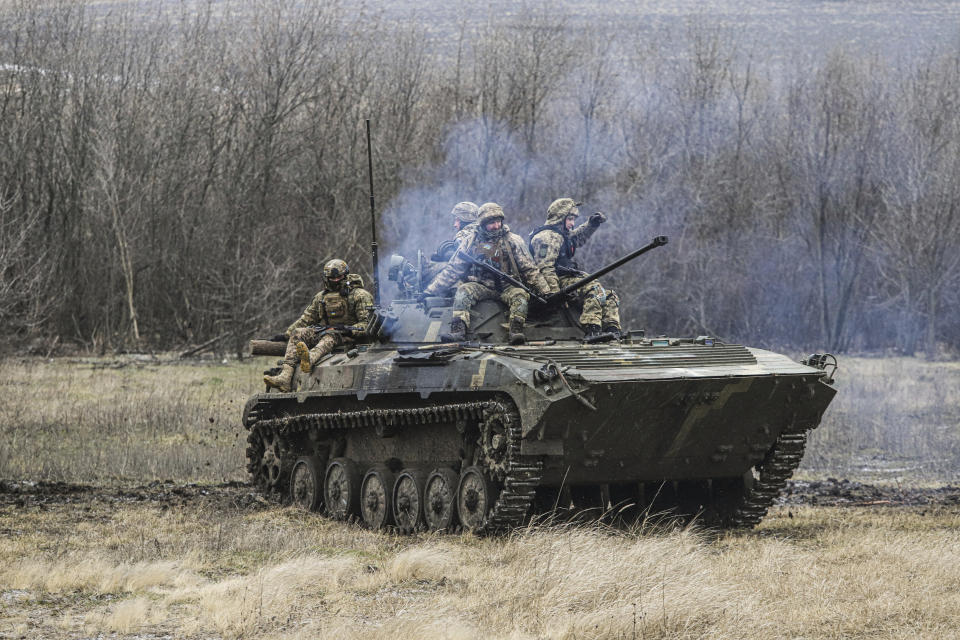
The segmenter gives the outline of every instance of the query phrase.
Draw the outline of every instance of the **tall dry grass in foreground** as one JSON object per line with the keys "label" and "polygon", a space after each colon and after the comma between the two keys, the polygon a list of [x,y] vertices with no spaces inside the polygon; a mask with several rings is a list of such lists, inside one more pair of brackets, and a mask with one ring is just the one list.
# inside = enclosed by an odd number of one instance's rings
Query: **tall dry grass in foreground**
{"label": "tall dry grass in foreground", "polygon": [[[260,374],[273,360],[266,358],[228,364],[212,363],[145,362],[128,358],[89,360],[0,360],[0,478],[89,482],[148,482],[154,480],[213,482],[244,479],[245,432],[239,422],[245,398],[262,389]],[[952,481],[960,470],[960,363],[938,363],[906,358],[842,358],[837,385],[839,391],[821,426],[811,433],[810,444],[799,474],[805,477],[835,475],[864,480],[908,483]]]}
{"label": "tall dry grass in foreground", "polygon": [[609,638],[956,638],[960,622],[960,514],[801,508],[791,517],[777,511],[754,533],[728,534],[716,539],[693,531],[610,532],[594,528],[531,529],[500,540],[450,536],[392,537],[276,507],[254,514],[191,508],[176,511],[131,504],[111,513],[94,506],[94,515],[69,506],[51,511],[3,509],[0,524],[9,534],[0,539],[0,598],[4,604],[0,636],[57,638],[119,634],[111,637],[256,638],[458,639]]}

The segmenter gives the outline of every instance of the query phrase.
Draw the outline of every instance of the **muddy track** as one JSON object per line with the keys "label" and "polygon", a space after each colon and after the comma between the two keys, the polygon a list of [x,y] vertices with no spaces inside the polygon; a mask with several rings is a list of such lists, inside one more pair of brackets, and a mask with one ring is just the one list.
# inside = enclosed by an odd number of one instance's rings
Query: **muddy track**
{"label": "muddy track", "polygon": [[[208,485],[155,482],[143,485],[90,485],[58,482],[6,481],[0,480],[0,507],[24,508],[74,504],[87,505],[92,503],[157,505],[163,508],[178,507],[205,507],[216,509],[251,511],[275,508],[278,503],[269,501],[258,494],[252,485],[236,482]],[[835,507],[916,507],[931,506],[960,507],[960,485],[921,488],[871,485],[843,479],[828,478],[822,481],[789,481],[774,505],[809,505]]]}
{"label": "muddy track", "polygon": [[11,506],[24,508],[74,504],[79,505],[100,504],[133,504],[158,505],[164,508],[185,506],[240,510],[258,510],[276,506],[256,493],[253,487],[245,483],[233,482],[211,485],[201,485],[192,483],[154,482],[144,485],[91,485],[57,482],[6,481],[0,480],[0,507]]}
{"label": "muddy track", "polygon": [[911,507],[932,506],[951,506],[960,507],[960,485],[950,485],[928,488],[900,487],[893,485],[872,485],[844,479],[829,478],[822,481],[805,481],[793,480],[788,482],[776,504],[787,505],[808,505],[842,507],[861,506],[907,506]]}

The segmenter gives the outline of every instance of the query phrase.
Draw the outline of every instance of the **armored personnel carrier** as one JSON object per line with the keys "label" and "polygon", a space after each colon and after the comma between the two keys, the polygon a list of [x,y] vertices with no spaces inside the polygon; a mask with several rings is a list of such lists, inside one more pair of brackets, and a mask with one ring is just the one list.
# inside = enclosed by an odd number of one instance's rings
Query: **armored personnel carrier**
{"label": "armored personnel carrier", "polygon": [[[647,337],[639,330],[586,343],[566,302],[531,309],[524,346],[507,346],[507,320],[498,302],[486,301],[474,308],[469,343],[441,343],[437,337],[451,322],[451,298],[416,299],[418,267],[399,260],[390,273],[400,286],[400,296],[388,306],[376,309],[368,328],[375,341],[330,354],[308,375],[297,372],[292,393],[263,392],[248,399],[242,421],[249,432],[248,469],[259,489],[289,497],[294,503],[337,519],[358,519],[373,529],[502,531],[520,525],[533,513],[552,510],[598,509],[602,512],[651,509],[689,515],[722,527],[751,527],[759,522],[801,460],[808,432],[817,426],[835,391],[832,385],[837,360],[827,353],[797,363],[784,355],[700,336],[695,338]],[[581,281],[588,281],[667,241],[662,237]],[[273,350],[260,344],[259,353],[283,353],[280,342]]]}

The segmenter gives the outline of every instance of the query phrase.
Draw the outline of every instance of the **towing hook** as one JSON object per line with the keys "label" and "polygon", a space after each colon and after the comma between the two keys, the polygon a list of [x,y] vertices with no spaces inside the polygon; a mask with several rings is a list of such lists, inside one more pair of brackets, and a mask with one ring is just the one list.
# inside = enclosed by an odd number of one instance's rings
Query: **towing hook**
{"label": "towing hook", "polygon": [[822,370],[826,372],[828,367],[831,368],[824,380],[827,384],[833,384],[835,380],[835,375],[838,368],[838,362],[835,356],[829,353],[814,353],[807,358],[801,361],[802,364]]}

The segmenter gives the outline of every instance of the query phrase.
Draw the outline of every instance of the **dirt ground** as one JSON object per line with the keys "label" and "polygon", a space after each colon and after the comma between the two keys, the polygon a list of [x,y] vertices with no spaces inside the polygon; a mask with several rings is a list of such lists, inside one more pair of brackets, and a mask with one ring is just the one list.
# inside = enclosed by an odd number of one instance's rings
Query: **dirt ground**
{"label": "dirt ground", "polygon": [[645,526],[613,527],[603,524],[536,526],[498,537],[378,533],[267,501],[244,483],[203,484],[160,482],[122,486],[25,481],[0,483],[0,639],[88,639],[334,638],[376,640],[503,638],[507,640],[664,638],[950,638],[960,625],[960,486],[903,489],[829,479],[822,482],[794,482],[757,529],[717,533],[681,527]]}
{"label": "dirt ground", "polygon": [[[165,508],[200,506],[221,510],[250,511],[273,508],[277,506],[255,491],[253,487],[245,483],[234,482],[206,485],[191,483],[155,482],[133,486],[101,486],[60,482],[7,482],[0,479],[0,507],[43,509],[55,505],[126,504],[150,504]],[[960,507],[960,485],[926,487],[873,485],[845,479],[828,478],[822,481],[791,480],[777,501],[777,506],[805,505],[831,507]]]}

